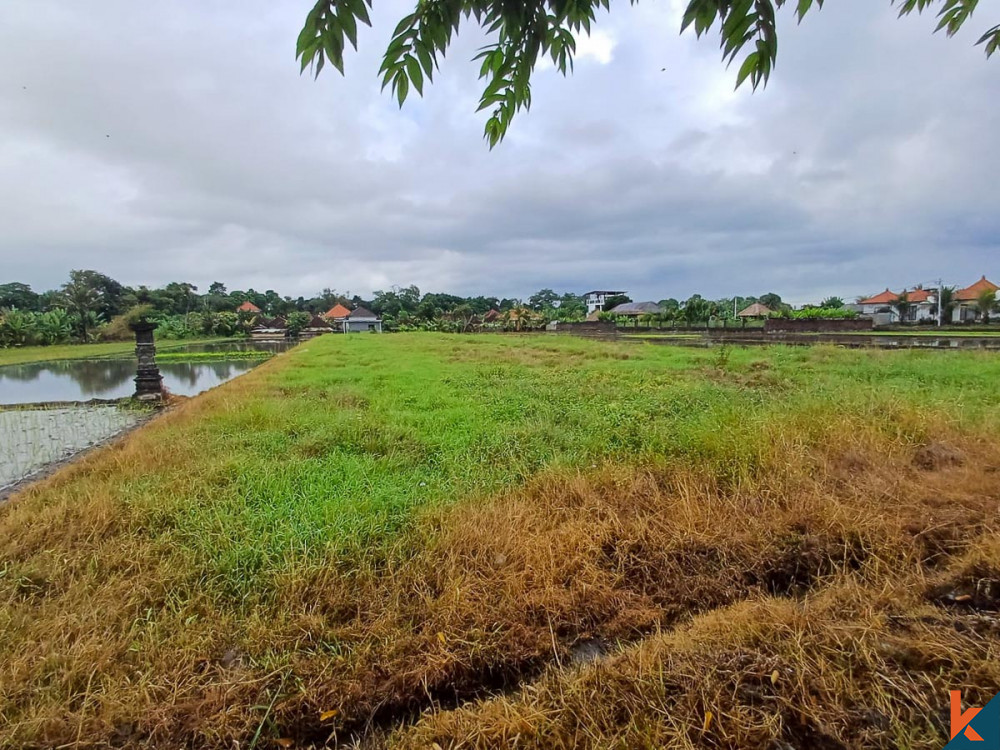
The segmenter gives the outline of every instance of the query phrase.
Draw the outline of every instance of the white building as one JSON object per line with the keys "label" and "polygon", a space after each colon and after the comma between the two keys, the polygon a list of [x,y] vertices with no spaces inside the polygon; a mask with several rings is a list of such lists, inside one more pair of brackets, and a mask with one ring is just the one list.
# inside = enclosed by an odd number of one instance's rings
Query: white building
{"label": "white building", "polygon": [[625,291],[587,291],[584,295],[588,316],[597,310],[603,310],[605,304],[608,298],[618,295],[622,295],[626,293]]}
{"label": "white building", "polygon": [[[902,322],[907,323],[913,323],[923,321],[936,321],[938,315],[936,290],[915,289],[901,293],[895,293],[887,289],[883,292],[870,298],[861,300],[855,308],[859,308],[859,312],[866,316],[876,317],[877,324],[883,315],[884,321],[890,323]],[[906,294],[906,306],[904,316],[900,319],[900,308],[899,301],[902,294]]]}

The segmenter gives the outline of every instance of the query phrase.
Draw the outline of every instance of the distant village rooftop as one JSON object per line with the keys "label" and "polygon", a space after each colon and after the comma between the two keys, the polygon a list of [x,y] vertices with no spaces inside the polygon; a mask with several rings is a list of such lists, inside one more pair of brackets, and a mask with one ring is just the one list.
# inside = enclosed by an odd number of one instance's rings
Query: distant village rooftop
{"label": "distant village rooftop", "polygon": [[769,307],[758,302],[755,302],[736,314],[738,318],[765,318],[770,316],[773,312]]}
{"label": "distant village rooftop", "polygon": [[338,303],[324,314],[324,317],[331,320],[341,320],[347,318],[351,313],[350,309],[339,303]]}
{"label": "distant village rooftop", "polygon": [[858,304],[865,305],[891,304],[897,301],[900,295],[886,288],[887,289],[883,292],[866,299],[861,300]]}
{"label": "distant village rooftop", "polygon": [[959,290],[955,293],[955,299],[962,302],[972,301],[976,301],[983,292],[996,291],[1000,291],[1000,287],[990,281],[983,275],[980,280],[966,288]]}
{"label": "distant village rooftop", "polygon": [[662,312],[662,308],[655,302],[648,301],[646,302],[637,302],[620,304],[611,309],[609,312],[616,315],[634,316],[638,316],[650,314],[658,314]]}

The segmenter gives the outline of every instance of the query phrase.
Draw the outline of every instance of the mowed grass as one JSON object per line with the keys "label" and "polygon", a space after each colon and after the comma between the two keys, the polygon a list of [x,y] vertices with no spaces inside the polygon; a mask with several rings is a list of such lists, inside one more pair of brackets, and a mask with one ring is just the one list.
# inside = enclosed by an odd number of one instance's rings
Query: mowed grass
{"label": "mowed grass", "polygon": [[[849,745],[905,736],[910,747],[934,747],[945,730],[931,719],[915,724],[914,701],[931,706],[935,690],[972,683],[971,701],[999,684],[995,634],[954,635],[954,616],[927,599],[930,586],[973,587],[969,600],[992,606],[975,582],[992,579],[997,562],[995,469],[1000,466],[1000,360],[986,353],[848,351],[822,347],[694,350],[539,336],[321,336],[174,410],[139,431],[22,493],[0,509],[0,744],[12,747],[88,744],[229,746],[291,738],[302,747],[359,736],[372,745],[466,747],[742,746],[821,735]],[[893,687],[848,689],[846,675],[860,668],[877,677],[874,632],[894,643],[890,617],[917,617],[941,644],[937,670],[912,674],[882,653]],[[725,675],[776,670],[767,716],[760,718],[758,697],[733,698]],[[574,645],[596,639],[621,657],[584,669],[566,669]],[[451,711],[448,703],[536,680],[524,693]],[[773,639],[805,635],[816,642],[809,653],[766,646]],[[861,699],[878,703],[875,728],[857,728]],[[661,706],[676,699],[676,717],[666,722]],[[833,726],[814,725],[824,711],[838,717]],[[701,730],[711,709],[717,734]],[[420,721],[390,733],[406,717]]]}
{"label": "mowed grass", "polygon": [[[107,342],[88,344],[77,344],[0,348],[0,366],[36,362],[86,358],[128,356],[135,351],[135,341]],[[158,342],[158,350],[163,351],[194,344],[226,340],[218,338],[203,338],[180,341]]]}

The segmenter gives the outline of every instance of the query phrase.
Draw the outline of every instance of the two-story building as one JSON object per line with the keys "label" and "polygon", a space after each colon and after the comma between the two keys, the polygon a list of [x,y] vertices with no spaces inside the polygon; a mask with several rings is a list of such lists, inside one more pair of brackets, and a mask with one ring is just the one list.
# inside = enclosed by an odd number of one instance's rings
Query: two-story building
{"label": "two-story building", "polygon": [[606,302],[608,298],[618,295],[625,295],[626,291],[589,291],[584,294],[584,298],[587,308],[588,315],[596,311],[603,310]]}

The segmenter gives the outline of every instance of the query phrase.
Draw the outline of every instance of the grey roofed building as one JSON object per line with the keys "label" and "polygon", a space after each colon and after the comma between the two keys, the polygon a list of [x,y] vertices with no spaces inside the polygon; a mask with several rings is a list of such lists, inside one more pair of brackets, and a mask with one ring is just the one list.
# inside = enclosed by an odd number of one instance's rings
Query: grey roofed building
{"label": "grey roofed building", "polygon": [[637,302],[620,304],[608,311],[613,314],[618,315],[638,316],[650,314],[658,314],[663,312],[662,308],[656,303],[647,301],[648,302]]}
{"label": "grey roofed building", "polygon": [[286,338],[288,335],[287,325],[284,318],[279,316],[272,319],[261,319],[256,326],[254,326],[250,333],[251,339],[256,340],[278,340]]}
{"label": "grey roofed building", "polygon": [[329,322],[320,316],[314,315],[306,326],[299,334],[299,339],[308,339],[320,335],[334,331]]}
{"label": "grey roofed building", "polygon": [[371,311],[363,307],[359,306],[352,310],[345,320],[337,322],[345,333],[356,332],[382,332],[382,323],[380,318]]}

